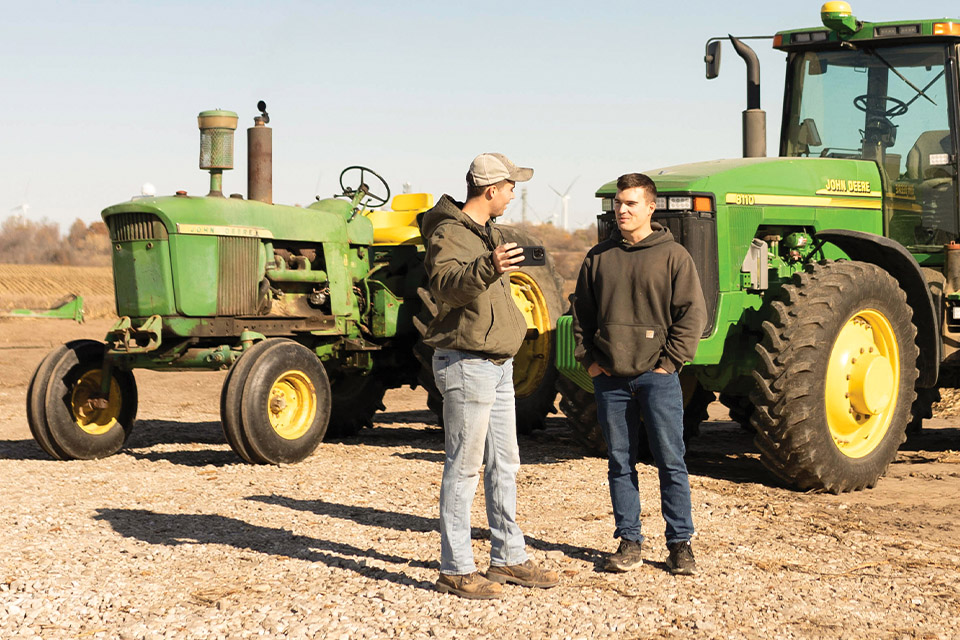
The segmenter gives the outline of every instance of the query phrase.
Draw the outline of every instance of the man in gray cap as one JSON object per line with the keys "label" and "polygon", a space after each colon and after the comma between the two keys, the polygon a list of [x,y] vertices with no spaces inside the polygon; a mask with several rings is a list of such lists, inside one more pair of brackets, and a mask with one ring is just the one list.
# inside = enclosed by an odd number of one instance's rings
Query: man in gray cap
{"label": "man in gray cap", "polygon": [[[516,476],[520,462],[517,444],[512,360],[523,342],[527,324],[511,296],[509,276],[523,260],[522,250],[505,238],[494,222],[513,200],[515,183],[531,179],[534,170],[518,167],[501,154],[487,153],[475,157],[467,174],[467,202],[459,203],[446,194],[422,217],[421,228],[426,246],[425,265],[438,312],[426,331],[425,343],[434,349],[433,366],[436,384],[444,399],[445,459],[440,494],[441,564],[437,589],[469,598],[501,598],[503,582],[545,588],[558,584],[557,572],[542,569],[527,558],[524,537],[516,521]],[[484,486],[491,543],[491,565],[485,577],[477,572],[472,552],[470,516],[481,464],[485,463]]]}

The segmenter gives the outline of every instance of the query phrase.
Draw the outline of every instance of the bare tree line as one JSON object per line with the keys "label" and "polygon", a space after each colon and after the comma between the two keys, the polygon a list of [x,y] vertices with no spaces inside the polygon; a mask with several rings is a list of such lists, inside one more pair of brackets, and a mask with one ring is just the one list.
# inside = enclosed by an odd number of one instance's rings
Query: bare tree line
{"label": "bare tree line", "polygon": [[[87,224],[78,218],[71,224],[67,234],[62,234],[59,224],[45,220],[31,220],[23,216],[9,216],[0,225],[0,264],[52,264],[78,266],[109,266],[111,261],[109,230],[101,220]],[[575,272],[583,255],[596,241],[596,226],[570,232],[549,224],[523,225],[551,251],[560,254],[556,256],[558,269],[565,278],[575,277]]]}
{"label": "bare tree line", "polygon": [[66,235],[61,234],[60,225],[46,220],[35,221],[22,216],[10,216],[0,224],[0,264],[51,264],[81,266],[105,266],[110,264],[110,241],[108,229],[101,220],[87,224],[78,218],[71,225]]}

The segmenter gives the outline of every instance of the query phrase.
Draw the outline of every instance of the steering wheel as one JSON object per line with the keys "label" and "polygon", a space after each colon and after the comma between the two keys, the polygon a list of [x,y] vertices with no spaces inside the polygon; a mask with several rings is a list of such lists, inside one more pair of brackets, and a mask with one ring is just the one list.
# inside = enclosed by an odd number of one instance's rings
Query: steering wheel
{"label": "steering wheel", "polygon": [[[378,207],[384,205],[389,201],[390,195],[390,190],[386,181],[378,174],[369,168],[355,165],[347,167],[341,172],[339,180],[340,186],[342,190],[342,195],[349,197],[355,197],[358,193],[363,192],[361,199],[367,198],[366,206]],[[374,185],[378,187],[377,191],[380,192],[379,187],[381,184],[387,195],[381,196],[373,193],[365,182],[365,177],[368,173],[379,181],[380,185]],[[358,187],[356,189],[346,186],[345,181],[345,175],[351,171],[360,171]]]}
{"label": "steering wheel", "polygon": [[[856,108],[871,115],[881,115],[888,118],[896,117],[905,114],[908,109],[908,105],[903,101],[893,97],[885,95],[881,96],[862,94],[853,99],[853,103]],[[884,103],[889,102],[893,103],[893,106],[886,110],[869,108],[867,103],[868,99],[882,99]]]}

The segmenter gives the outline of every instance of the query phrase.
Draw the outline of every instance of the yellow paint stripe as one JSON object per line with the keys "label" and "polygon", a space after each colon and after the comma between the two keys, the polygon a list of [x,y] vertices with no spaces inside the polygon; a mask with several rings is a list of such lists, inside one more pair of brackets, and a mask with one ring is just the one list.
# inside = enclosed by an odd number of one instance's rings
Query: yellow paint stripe
{"label": "yellow paint stripe", "polygon": [[881,210],[882,206],[882,200],[868,200],[844,197],[810,196],[789,196],[766,194],[727,193],[725,203],[743,206],[794,206],[817,207],[849,208]]}
{"label": "yellow paint stripe", "polygon": [[828,189],[821,189],[815,192],[818,195],[842,196],[855,197],[867,197],[878,198],[882,196],[882,191],[858,192],[850,192],[832,191]]}

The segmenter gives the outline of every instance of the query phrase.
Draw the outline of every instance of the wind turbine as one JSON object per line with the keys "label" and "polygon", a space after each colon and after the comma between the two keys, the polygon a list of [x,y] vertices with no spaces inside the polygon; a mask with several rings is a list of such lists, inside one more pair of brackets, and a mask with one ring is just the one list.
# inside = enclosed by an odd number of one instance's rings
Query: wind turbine
{"label": "wind turbine", "polygon": [[560,197],[561,203],[561,228],[567,231],[569,213],[568,209],[570,196],[568,194],[579,177],[578,175],[569,185],[566,190],[562,193],[550,185],[548,185],[552,191]]}
{"label": "wind turbine", "polygon": [[28,181],[25,190],[24,196],[19,205],[10,209],[11,213],[14,213],[15,215],[25,217],[30,207],[28,201],[29,183],[29,179]]}

